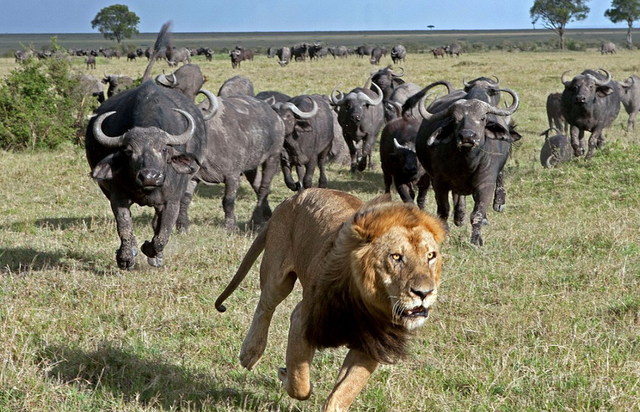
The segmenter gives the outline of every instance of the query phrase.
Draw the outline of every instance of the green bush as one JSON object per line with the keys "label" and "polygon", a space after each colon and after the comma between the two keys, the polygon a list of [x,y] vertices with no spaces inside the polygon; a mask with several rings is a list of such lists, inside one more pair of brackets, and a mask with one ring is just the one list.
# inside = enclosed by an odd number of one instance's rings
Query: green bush
{"label": "green bush", "polygon": [[84,98],[77,75],[72,73],[69,60],[53,58],[39,61],[31,58],[14,70],[0,82],[0,148],[7,150],[44,149],[54,148],[66,142],[78,143],[86,122],[86,117],[96,105],[91,100]]}

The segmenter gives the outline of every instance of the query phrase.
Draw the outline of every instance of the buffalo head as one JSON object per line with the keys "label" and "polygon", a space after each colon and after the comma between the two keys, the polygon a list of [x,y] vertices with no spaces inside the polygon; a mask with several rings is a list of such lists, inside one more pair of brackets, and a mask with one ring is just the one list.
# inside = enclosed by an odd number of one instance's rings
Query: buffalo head
{"label": "buffalo head", "polygon": [[431,145],[437,142],[439,136],[454,138],[458,149],[471,149],[483,146],[486,137],[502,140],[515,141],[520,137],[517,133],[513,132],[494,116],[506,117],[514,113],[519,105],[519,99],[516,93],[509,89],[498,89],[509,94],[514,98],[511,106],[502,109],[480,100],[474,99],[462,99],[455,102],[446,110],[435,114],[430,117],[430,121],[443,121],[443,124],[432,133],[427,140],[427,144]]}
{"label": "buffalo head", "polygon": [[282,119],[285,126],[285,140],[284,144],[289,153],[290,163],[296,165],[302,165],[307,163],[308,159],[300,148],[297,139],[302,133],[312,132],[312,124],[308,121],[318,113],[318,106],[315,100],[308,96],[312,108],[308,111],[304,111],[292,102],[275,102],[272,107]]}
{"label": "buffalo head", "polygon": [[110,180],[119,175],[135,184],[136,190],[142,190],[146,193],[151,192],[163,185],[166,177],[166,165],[170,164],[178,174],[191,174],[196,172],[199,167],[198,162],[192,154],[180,152],[175,146],[185,145],[194,134],[196,127],[193,117],[186,111],[179,109],[173,109],[187,118],[188,126],[186,131],[178,135],[172,135],[156,127],[135,127],[119,136],[107,136],[102,129],[103,121],[117,112],[113,111],[101,114],[95,119],[92,130],[97,141],[103,146],[120,149],[100,161],[92,170],[92,177],[97,180]]}
{"label": "buffalo head", "polygon": [[585,104],[592,104],[596,98],[607,96],[613,92],[614,85],[611,82],[611,74],[603,69],[599,69],[607,75],[603,80],[602,75],[597,72],[591,70],[587,70],[571,79],[566,78],[568,71],[563,72],[561,80],[564,85],[566,90],[570,91],[573,96],[573,103],[582,105]]}

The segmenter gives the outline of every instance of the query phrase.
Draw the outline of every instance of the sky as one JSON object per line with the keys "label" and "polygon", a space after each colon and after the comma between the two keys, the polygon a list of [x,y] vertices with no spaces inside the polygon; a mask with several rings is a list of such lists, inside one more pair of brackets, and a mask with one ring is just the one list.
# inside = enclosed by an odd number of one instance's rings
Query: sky
{"label": "sky", "polygon": [[[431,24],[436,30],[527,29],[533,28],[529,12],[534,0],[225,0],[107,0],[1,0],[2,12],[0,16],[0,33],[97,33],[90,23],[100,9],[115,4],[124,4],[140,17],[139,32],[157,32],[164,22],[171,20],[173,32],[322,31],[405,30],[424,30]],[[611,6],[611,0],[591,0],[587,3],[591,10],[586,20],[568,23],[567,28],[626,28],[626,23],[612,24],[604,15],[604,11]],[[539,21],[534,28],[544,28]]]}

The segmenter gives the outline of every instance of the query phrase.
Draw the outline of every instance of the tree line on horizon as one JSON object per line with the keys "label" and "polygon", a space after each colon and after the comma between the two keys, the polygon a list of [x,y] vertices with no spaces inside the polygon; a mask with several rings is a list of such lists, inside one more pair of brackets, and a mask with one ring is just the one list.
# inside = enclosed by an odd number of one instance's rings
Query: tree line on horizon
{"label": "tree line on horizon", "polygon": [[[588,4],[590,0],[535,0],[530,10],[530,15],[533,24],[540,21],[544,27],[557,33],[559,37],[559,48],[565,50],[565,37],[566,27],[569,23],[586,19],[590,11]],[[124,4],[114,4],[100,10],[91,22],[92,28],[96,28],[108,39],[120,43],[126,38],[130,38],[135,34],[139,34],[138,27],[141,19]],[[612,0],[610,8],[605,11],[604,16],[614,23],[626,22],[628,27],[626,38],[627,48],[633,48],[632,31],[633,23],[640,19],[640,0]],[[430,25],[426,27],[431,29],[436,26]]]}

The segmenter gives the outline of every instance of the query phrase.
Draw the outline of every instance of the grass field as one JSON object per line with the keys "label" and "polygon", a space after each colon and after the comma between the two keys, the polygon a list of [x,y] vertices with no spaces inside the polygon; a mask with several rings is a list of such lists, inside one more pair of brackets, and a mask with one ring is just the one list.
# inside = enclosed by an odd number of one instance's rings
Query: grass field
{"label": "grass field", "polygon": [[[408,361],[379,368],[351,408],[355,411],[524,411],[638,411],[640,397],[640,131],[625,133],[625,110],[607,132],[607,145],[588,161],[578,160],[549,171],[539,165],[540,132],[546,129],[545,100],[548,93],[561,90],[560,73],[570,69],[574,75],[586,68],[606,68],[618,81],[640,71],[640,52],[622,51],[613,56],[582,52],[550,53],[468,53],[457,59],[436,60],[426,54],[410,54],[404,66],[406,80],[422,85],[445,78],[460,87],[462,80],[490,74],[520,94],[521,106],[514,116],[523,138],[515,147],[506,168],[507,208],[501,215],[490,210],[482,249],[469,245],[470,226],[453,227],[443,246],[445,261],[439,301],[427,325],[416,334]],[[253,372],[243,370],[236,358],[259,294],[256,267],[227,303],[227,313],[217,313],[212,304],[235,271],[253,236],[247,232],[229,233],[222,228],[221,186],[200,188],[191,209],[192,227],[189,235],[173,234],[165,254],[165,266],[154,270],[141,258],[133,272],[118,271],[114,257],[118,242],[110,205],[90,177],[82,148],[69,146],[55,152],[0,153],[0,354],[0,411],[137,411],[170,410],[227,411],[316,411],[330,392],[346,350],[328,350],[317,353],[312,370],[314,393],[307,402],[291,400],[280,386],[275,370],[284,364],[288,316],[300,296],[299,289],[277,310],[265,356]],[[274,61],[261,56],[233,71],[227,59],[197,60],[208,79],[206,87],[215,92],[224,80],[239,73],[252,79],[257,91],[274,89],[293,95],[304,93],[330,93],[335,86],[344,91],[363,84],[373,67],[364,59],[294,63],[282,69]],[[369,199],[383,192],[380,168],[351,176],[345,167],[334,164],[329,169],[329,186]],[[104,72],[140,76],[146,63],[98,59],[97,77]],[[242,184],[236,212],[242,226],[249,220],[254,201],[249,185]],[[133,207],[138,241],[150,238],[151,209]],[[292,194],[277,177],[269,200],[273,206]],[[15,67],[12,59],[0,59],[0,77]],[[435,212],[435,203],[430,193],[426,209]],[[81,58],[73,63],[84,72]],[[169,70],[163,62],[154,71]]]}

